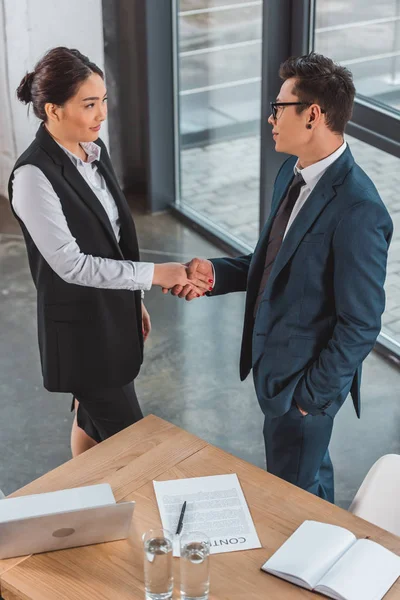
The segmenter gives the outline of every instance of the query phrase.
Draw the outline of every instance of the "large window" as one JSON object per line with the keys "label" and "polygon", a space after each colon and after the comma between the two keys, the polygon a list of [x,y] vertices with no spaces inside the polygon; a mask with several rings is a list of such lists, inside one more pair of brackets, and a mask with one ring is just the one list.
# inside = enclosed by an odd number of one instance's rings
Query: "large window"
{"label": "large window", "polygon": [[399,169],[399,159],[350,136],[346,136],[352,152],[356,161],[373,180],[394,221],[395,235],[390,249],[386,285],[386,310],[383,316],[383,329],[394,339],[400,338],[400,264],[399,253],[400,237],[397,233],[400,229],[400,203],[398,199],[398,190],[400,181],[398,177]]}
{"label": "large window", "polygon": [[386,289],[387,301],[380,342],[397,355],[400,351],[400,263],[398,256],[400,241],[400,205],[398,190],[400,184],[399,141],[396,137],[400,115],[400,0],[380,0],[376,3],[363,0],[348,0],[344,2],[332,2],[328,0],[316,0],[316,26],[314,40],[315,50],[331,57],[352,71],[357,91],[357,97],[354,122],[348,129],[360,136],[364,141],[347,136],[350,146],[356,160],[374,182],[393,219],[395,231],[389,255]]}
{"label": "large window", "polygon": [[380,0],[376,2],[367,2],[363,0],[348,0],[344,2],[332,2],[328,0],[317,0],[316,9],[315,47],[317,51],[333,58],[352,70],[358,94],[374,99],[396,109],[400,109],[400,0]]}
{"label": "large window", "polygon": [[199,217],[224,235],[253,246],[258,238],[259,224],[259,184],[261,76],[262,1],[216,0],[176,0],[177,20],[177,50],[179,113],[178,145],[179,149],[178,200],[180,206],[194,212]]}
{"label": "large window", "polygon": [[[278,67],[290,47],[295,54],[305,51],[308,9],[312,4],[315,21],[313,36],[315,50],[331,57],[352,70],[357,90],[357,101],[353,120],[348,129],[348,139],[356,159],[374,181],[394,220],[395,234],[389,257],[387,284],[387,309],[383,319],[382,343],[393,343],[400,356],[400,262],[395,258],[400,241],[400,205],[396,192],[399,185],[400,127],[400,0],[380,0],[374,3],[363,0],[334,1],[330,0],[300,0],[290,4],[253,0],[174,0],[176,22],[174,43],[176,54],[175,68],[176,130],[176,203],[181,211],[236,248],[254,247],[259,235],[260,215],[260,197],[262,220],[267,216],[274,178],[279,164],[265,127],[260,121],[262,101],[267,115],[268,102],[279,88]],[[260,171],[261,131],[264,139],[261,155],[263,162],[260,193]],[[292,21],[299,25],[296,29],[282,26]],[[263,13],[268,20],[263,24]]]}

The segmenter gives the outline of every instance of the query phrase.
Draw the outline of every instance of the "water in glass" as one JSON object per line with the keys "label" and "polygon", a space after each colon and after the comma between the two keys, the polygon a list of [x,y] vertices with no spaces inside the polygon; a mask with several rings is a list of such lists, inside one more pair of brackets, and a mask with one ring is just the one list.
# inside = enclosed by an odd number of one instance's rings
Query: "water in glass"
{"label": "water in glass", "polygon": [[208,600],[209,590],[209,547],[206,541],[191,541],[184,545],[181,551],[181,600]]}
{"label": "water in glass", "polygon": [[144,566],[146,599],[149,600],[168,600],[172,598],[173,585],[172,566],[172,545],[170,541],[164,537],[154,537],[145,541],[144,546]]}

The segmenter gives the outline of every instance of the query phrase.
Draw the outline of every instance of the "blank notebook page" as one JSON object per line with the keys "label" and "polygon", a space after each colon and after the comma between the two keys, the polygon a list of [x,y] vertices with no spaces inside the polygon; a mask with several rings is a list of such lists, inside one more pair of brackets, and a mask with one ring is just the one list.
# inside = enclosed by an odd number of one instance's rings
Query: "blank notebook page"
{"label": "blank notebook page", "polygon": [[332,565],[356,540],[355,536],[350,532],[340,527],[312,521],[305,521],[275,553],[264,565],[270,571],[290,574],[307,582],[312,589]]}
{"label": "blank notebook page", "polygon": [[329,572],[320,582],[316,589],[323,591],[324,586],[334,590],[347,600],[380,600],[400,575],[400,558],[385,548],[369,540],[359,539],[356,543]]}

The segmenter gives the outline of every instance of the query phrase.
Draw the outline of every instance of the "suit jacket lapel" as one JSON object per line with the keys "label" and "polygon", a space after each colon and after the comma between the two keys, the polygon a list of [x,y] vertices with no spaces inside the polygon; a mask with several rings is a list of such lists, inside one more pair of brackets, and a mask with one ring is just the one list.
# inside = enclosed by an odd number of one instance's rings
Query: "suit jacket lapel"
{"label": "suit jacket lapel", "polygon": [[327,205],[336,195],[336,187],[342,184],[347,174],[354,164],[354,160],[348,147],[345,152],[329,167],[317,184],[297,216],[285,238],[277,257],[269,278],[267,286],[272,285],[275,279],[285,266],[293,255],[305,235],[309,230],[314,222]]}
{"label": "suit jacket lapel", "polygon": [[107,234],[111,239],[121,257],[123,257],[108,216],[100,201],[68,157],[47,131],[44,125],[41,125],[36,136],[41,145],[48,153],[55,163],[60,165],[64,177],[85,203],[93,212],[101,222]]}
{"label": "suit jacket lapel", "polygon": [[108,236],[111,237],[119,252],[122,259],[122,253],[120,249],[108,216],[103,206],[96,195],[67,156],[66,157],[67,161],[63,166],[63,173],[65,178],[75,190],[85,203],[91,209],[101,222],[105,229]]}

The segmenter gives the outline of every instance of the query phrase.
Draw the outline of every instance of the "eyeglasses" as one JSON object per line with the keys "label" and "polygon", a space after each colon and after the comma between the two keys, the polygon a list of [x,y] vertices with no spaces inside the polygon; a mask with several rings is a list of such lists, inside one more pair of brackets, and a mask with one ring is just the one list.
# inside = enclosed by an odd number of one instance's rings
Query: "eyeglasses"
{"label": "eyeglasses", "polygon": [[[277,120],[278,114],[278,110],[280,107],[293,106],[310,106],[314,103],[304,102],[270,102],[272,116],[274,120]],[[321,114],[327,112],[323,109],[321,109]]]}

